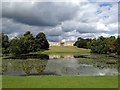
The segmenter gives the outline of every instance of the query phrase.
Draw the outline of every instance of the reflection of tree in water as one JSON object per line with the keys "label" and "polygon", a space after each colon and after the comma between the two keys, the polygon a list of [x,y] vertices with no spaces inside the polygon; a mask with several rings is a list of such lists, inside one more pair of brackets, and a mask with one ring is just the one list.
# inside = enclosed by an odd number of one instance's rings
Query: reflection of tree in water
{"label": "reflection of tree in water", "polygon": [[47,64],[47,60],[44,60],[34,59],[32,60],[7,60],[7,63],[5,64],[3,64],[3,72],[6,72],[7,70],[8,65],[11,64],[10,68],[12,68],[12,70],[17,71],[23,71],[28,75],[30,75],[33,69],[34,70],[35,69],[39,75],[40,74],[44,71],[44,70]]}
{"label": "reflection of tree in water", "polygon": [[8,68],[7,63],[2,62],[2,73],[3,75],[6,71],[7,73]]}
{"label": "reflection of tree in water", "polygon": [[112,68],[110,69],[114,68],[118,68],[118,60],[115,58],[105,57],[99,58],[91,57],[82,55],[80,56],[73,56],[78,59],[79,63],[79,64],[83,64],[92,65],[97,68],[103,69],[104,68]]}
{"label": "reflection of tree in water", "polygon": [[35,69],[36,69],[39,74],[44,71],[47,64],[47,60],[42,60],[39,62],[35,61],[34,64]]}
{"label": "reflection of tree in water", "polygon": [[34,66],[32,65],[35,63],[30,61],[32,60],[28,61],[30,60],[26,60],[21,63],[22,65],[22,70],[28,75],[29,75]]}

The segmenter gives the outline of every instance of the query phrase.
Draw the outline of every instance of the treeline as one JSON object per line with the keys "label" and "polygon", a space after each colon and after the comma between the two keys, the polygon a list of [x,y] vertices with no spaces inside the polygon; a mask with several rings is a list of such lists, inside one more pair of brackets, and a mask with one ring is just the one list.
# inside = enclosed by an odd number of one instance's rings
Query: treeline
{"label": "treeline", "polygon": [[30,31],[25,32],[23,35],[21,35],[16,37],[11,40],[9,40],[9,37],[3,33],[0,34],[2,42],[2,47],[1,45],[2,49],[2,53],[5,54],[9,54],[7,53],[12,54],[23,54],[31,52],[35,52],[48,49],[49,48],[49,44],[44,33],[42,32],[38,33],[35,37],[32,35]]}
{"label": "treeline", "polygon": [[117,38],[117,39],[113,36],[106,38],[102,36],[100,37],[96,39],[97,38],[92,39],[88,39],[78,38],[78,39],[74,44],[74,46],[77,46],[79,48],[84,48],[92,50],[91,51],[91,53],[105,54],[110,53],[115,53],[120,55],[120,37]]}

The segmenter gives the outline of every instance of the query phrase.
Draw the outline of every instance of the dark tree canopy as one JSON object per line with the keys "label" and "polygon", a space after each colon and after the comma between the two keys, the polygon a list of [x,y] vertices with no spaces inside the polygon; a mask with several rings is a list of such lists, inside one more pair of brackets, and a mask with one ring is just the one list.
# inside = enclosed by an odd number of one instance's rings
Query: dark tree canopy
{"label": "dark tree canopy", "polygon": [[49,44],[44,33],[42,32],[41,32],[37,34],[35,40],[36,38],[37,51],[39,51],[41,49],[48,49],[49,48]]}
{"label": "dark tree canopy", "polygon": [[75,42],[74,46],[77,46],[79,48],[86,48],[91,49],[91,53],[97,53],[102,54],[111,53],[115,53],[120,54],[120,40],[119,36],[116,40],[115,36],[108,37],[106,38],[102,36],[100,36],[100,37],[96,39],[97,38],[92,39],[88,39],[78,38],[79,39]]}
{"label": "dark tree canopy", "polygon": [[78,39],[74,44],[74,46],[77,46],[79,48],[88,48],[87,45],[87,43],[91,41],[91,39],[84,39],[79,37]]}
{"label": "dark tree canopy", "polygon": [[2,35],[2,47],[5,48],[5,49],[9,47],[9,40],[8,36],[3,33],[1,33]]}
{"label": "dark tree canopy", "polygon": [[9,51],[11,54],[21,54],[26,52],[25,48],[24,47],[24,41],[23,37],[16,37],[12,40],[11,40],[10,44]]}
{"label": "dark tree canopy", "polygon": [[28,31],[24,34],[24,48],[26,48],[26,53],[31,52],[35,52],[36,50],[36,44],[35,39],[31,33],[32,32]]}
{"label": "dark tree canopy", "polygon": [[30,31],[26,31],[28,32],[24,32],[26,33],[20,36],[18,36],[11,40],[9,44],[9,39],[7,35],[4,35],[4,33],[0,34],[2,35],[2,47],[3,53],[6,52],[4,53],[8,52],[6,53],[17,54],[22,54],[32,52],[40,51],[42,49],[47,49],[49,48],[49,44],[44,33],[42,32],[40,32],[40,33],[36,35],[36,38],[32,35]]}
{"label": "dark tree canopy", "polygon": [[2,53],[4,54],[9,53],[8,46],[9,48],[9,44],[10,45],[8,36],[3,33],[0,33],[0,41],[1,39],[0,43],[0,47],[2,47]]}
{"label": "dark tree canopy", "polygon": [[105,38],[102,36],[97,39],[93,39],[90,44],[90,48],[92,53],[106,54],[107,53],[116,53],[116,38],[113,36],[106,38]]}
{"label": "dark tree canopy", "polygon": [[116,47],[117,51],[117,54],[120,55],[120,36],[118,36],[116,43],[117,43]]}

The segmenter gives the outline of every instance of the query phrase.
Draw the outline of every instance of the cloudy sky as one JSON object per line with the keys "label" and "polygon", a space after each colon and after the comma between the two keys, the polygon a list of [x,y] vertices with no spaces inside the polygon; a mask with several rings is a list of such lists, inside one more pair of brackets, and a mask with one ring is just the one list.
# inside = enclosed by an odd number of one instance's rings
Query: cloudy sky
{"label": "cloudy sky", "polygon": [[113,36],[117,36],[118,30],[118,0],[102,0],[102,2],[94,0],[65,0],[61,2],[49,1],[39,2],[35,0],[23,2],[22,0],[17,0],[20,2],[17,2],[14,0],[13,1],[5,0],[5,2],[2,2],[2,17],[0,17],[2,21],[2,31],[6,34],[11,38],[12,38],[18,35],[23,34],[27,31],[31,31],[33,35],[35,35],[39,32],[43,32],[47,35],[46,36],[49,41],[76,41],[78,37],[89,38],[95,38],[101,36],[106,36],[104,37]]}

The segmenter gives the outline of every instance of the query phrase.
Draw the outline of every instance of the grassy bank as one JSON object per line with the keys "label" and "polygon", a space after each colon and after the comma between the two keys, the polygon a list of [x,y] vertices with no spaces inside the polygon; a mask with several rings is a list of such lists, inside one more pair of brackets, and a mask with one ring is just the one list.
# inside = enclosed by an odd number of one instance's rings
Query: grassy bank
{"label": "grassy bank", "polygon": [[[73,55],[74,53],[74,55],[79,54],[90,54],[90,50],[89,49],[79,48],[78,48],[74,46],[51,46],[50,45],[49,50],[43,50],[36,52],[32,52],[28,54],[58,54],[62,55],[71,54]],[[10,54],[5,54],[7,55],[2,55],[3,59],[4,58],[14,57],[14,55]],[[25,55],[24,53],[23,55]]]}
{"label": "grassy bank", "polygon": [[[89,54],[90,52],[90,50],[88,49],[78,48],[74,46],[50,46],[49,50],[44,51],[41,53],[48,54]],[[36,53],[40,53],[42,52],[38,52]]]}
{"label": "grassy bank", "polygon": [[117,88],[118,86],[118,77],[116,76],[89,76],[88,77],[82,76],[78,77],[80,76],[69,76],[71,77],[65,76],[22,76],[24,77],[18,76],[3,76],[3,83],[2,81],[3,88]]}

